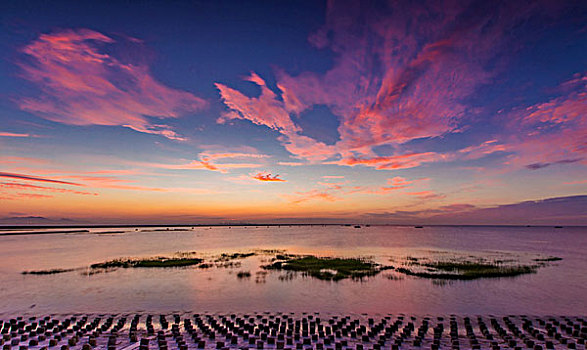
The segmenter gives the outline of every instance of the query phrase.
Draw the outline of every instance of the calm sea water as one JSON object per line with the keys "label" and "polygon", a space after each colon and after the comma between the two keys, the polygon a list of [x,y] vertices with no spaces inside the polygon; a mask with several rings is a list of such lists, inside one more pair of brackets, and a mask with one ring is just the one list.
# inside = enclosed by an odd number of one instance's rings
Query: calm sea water
{"label": "calm sea water", "polygon": [[[498,314],[521,313],[540,315],[587,315],[587,228],[567,227],[560,229],[549,227],[423,227],[370,226],[359,229],[344,226],[250,227],[198,227],[192,230],[163,232],[145,228],[103,229],[90,229],[91,233],[9,236],[0,236],[0,314],[98,312],[180,312],[184,311],[235,312],[271,311],[322,312],[441,314]],[[385,265],[407,256],[428,257],[448,255],[467,256],[515,257],[523,260],[538,256],[556,256],[564,259],[541,269],[537,273],[510,278],[442,282],[408,276],[392,280],[386,272],[361,281],[343,280],[338,282],[324,281],[298,275],[287,279],[283,272],[274,271],[264,274],[260,266],[269,260],[270,256],[260,255],[242,260],[240,266],[225,268],[118,269],[110,272],[88,275],[85,268],[93,263],[124,257],[146,257],[192,251],[209,258],[221,253],[247,252],[255,249],[280,249],[292,253],[329,256],[368,257]],[[80,268],[75,271],[51,275],[22,275],[21,271],[54,269],[55,268]],[[251,271],[251,278],[237,278],[238,271]],[[125,233],[99,234],[95,232],[120,230]]]}

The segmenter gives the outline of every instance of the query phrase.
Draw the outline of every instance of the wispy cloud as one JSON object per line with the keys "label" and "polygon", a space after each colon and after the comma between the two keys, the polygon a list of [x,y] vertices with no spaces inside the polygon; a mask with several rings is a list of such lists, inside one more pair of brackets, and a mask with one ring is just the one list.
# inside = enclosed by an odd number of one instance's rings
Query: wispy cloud
{"label": "wispy cloud", "polygon": [[[263,165],[259,163],[234,162],[237,159],[262,159],[270,157],[267,155],[255,153],[215,153],[203,152],[198,155],[199,159],[182,164],[169,164],[151,163],[141,164],[146,166],[158,168],[183,170],[198,169],[214,171],[225,173],[232,169],[238,169],[257,168]],[[232,158],[232,162],[227,162],[225,161]],[[218,162],[219,160],[224,162]]]}
{"label": "wispy cloud", "polygon": [[59,184],[78,186],[83,186],[82,184],[65,181],[51,179],[47,178],[35,177],[23,174],[19,174],[0,172],[0,177],[1,177],[24,180],[33,181],[52,183]]}
{"label": "wispy cloud", "polygon": [[562,95],[540,103],[506,113],[508,128],[516,132],[509,136],[509,143],[516,153],[512,160],[513,164],[526,166],[528,169],[535,170],[558,164],[584,163],[587,158],[587,100],[587,74],[578,74],[571,80],[561,84],[564,88]]}
{"label": "wispy cloud", "polygon": [[277,131],[283,136],[283,143],[286,149],[296,157],[312,161],[318,161],[326,159],[335,154],[334,148],[330,146],[306,136],[299,134],[302,130],[292,119],[283,101],[279,100],[276,94],[266,86],[265,81],[254,72],[246,79],[260,86],[262,94],[258,97],[249,97],[238,91],[220,83],[215,83],[226,106],[231,109],[218,119],[218,123],[224,123],[229,120],[236,119],[241,119],[248,120],[258,125],[264,126]]}
{"label": "wispy cloud", "polygon": [[23,199],[21,198],[30,199],[43,199],[52,198],[55,196],[50,195],[34,193],[15,193],[17,194],[9,195],[8,198],[11,199]]}
{"label": "wispy cloud", "polygon": [[587,180],[574,180],[576,181],[570,181],[562,183],[565,185],[572,185],[583,184],[587,184]]}
{"label": "wispy cloud", "polygon": [[269,156],[265,154],[253,153],[243,153],[235,152],[219,153],[215,153],[204,152],[200,153],[200,158],[205,158],[211,160],[223,159],[230,158],[255,158],[257,159],[268,158]]}
{"label": "wispy cloud", "polygon": [[278,162],[278,165],[287,166],[301,166],[306,165],[305,163],[295,162]]}
{"label": "wispy cloud", "polygon": [[[491,43],[496,42],[504,28],[498,25],[489,30],[484,26],[492,17],[488,15],[454,27],[455,19],[466,10],[465,6],[448,12],[437,6],[412,4],[403,6],[401,11],[389,11],[390,16],[382,16],[380,11],[333,3],[328,8],[326,25],[311,36],[310,41],[319,48],[329,47],[339,56],[334,67],[324,74],[306,72],[294,77],[280,70],[277,85],[283,100],[278,99],[258,75],[254,74],[248,79],[263,87],[260,98],[250,98],[221,84],[217,84],[224,101],[231,110],[222,120],[240,118],[281,131],[284,145],[295,157],[317,161],[342,154],[341,164],[358,164],[360,160],[368,161],[363,157],[349,156],[354,152],[364,155],[371,154],[371,147],[383,144],[400,144],[418,138],[438,136],[455,129],[457,120],[461,118],[466,110],[458,100],[472,93],[487,77],[480,62],[491,58]],[[315,140],[298,134],[300,130],[289,115],[302,113],[316,105],[327,105],[341,119],[340,138],[335,147],[325,145]],[[417,36],[405,30],[408,17],[428,29]],[[424,12],[424,7],[440,16],[420,18],[417,14]],[[402,42],[401,49],[393,43]],[[467,59],[474,54],[478,60]],[[410,166],[418,163],[405,163]],[[387,165],[380,165],[381,170]]]}
{"label": "wispy cloud", "polygon": [[352,194],[356,193],[369,194],[383,195],[400,190],[412,188],[414,183],[425,179],[409,180],[402,177],[397,176],[387,180],[387,185],[383,186],[353,186],[351,189],[347,190],[347,194]]}
{"label": "wispy cloud", "polygon": [[448,158],[444,155],[432,152],[426,152],[424,153],[411,153],[394,156],[387,156],[358,158],[353,156],[348,157],[336,162],[332,162],[333,164],[353,166],[360,165],[370,166],[379,169],[403,169],[416,167],[424,163],[437,161]]}
{"label": "wispy cloud", "polygon": [[92,192],[72,190],[70,189],[58,188],[43,186],[34,185],[25,183],[7,182],[0,182],[0,188],[8,189],[13,190],[26,190],[33,191],[50,192],[69,193],[81,195],[91,195],[95,196],[99,193]]}
{"label": "wispy cloud", "polygon": [[167,190],[157,187],[153,187],[138,185],[134,183],[134,181],[114,176],[101,176],[81,174],[79,175],[65,175],[64,178],[71,178],[83,182],[87,187],[96,188],[126,190],[140,191],[159,192],[163,192]]}
{"label": "wispy cloud", "polygon": [[44,159],[38,158],[27,157],[9,156],[3,156],[0,160],[0,164],[45,164],[43,165],[50,163],[49,161]]}
{"label": "wispy cloud", "polygon": [[587,203],[587,195],[560,197],[526,201],[509,204],[497,205],[486,207],[480,207],[466,203],[435,207],[428,209],[408,211],[402,210],[365,214],[367,218],[381,222],[394,223],[407,223],[456,224],[494,224],[498,222],[502,224],[513,224],[518,225],[523,224],[554,225],[559,224],[563,221],[572,224],[584,224],[586,215],[583,209]]}
{"label": "wispy cloud", "polygon": [[434,191],[420,191],[418,192],[410,192],[406,193],[407,195],[419,197],[421,199],[441,199],[446,197],[446,195],[438,193]]}
{"label": "wispy cloud", "polygon": [[143,133],[158,134],[171,139],[183,138],[167,125],[150,121],[149,117],[164,118],[177,118],[182,115],[200,110],[207,105],[206,101],[188,92],[177,90],[166,86],[156,80],[145,65],[122,62],[109,53],[108,47],[116,43],[114,39],[98,32],[86,29],[66,30],[42,35],[21,50],[29,57],[20,63],[23,72],[22,76],[36,84],[41,90],[40,97],[23,97],[19,102],[21,109],[32,112],[52,121],[74,125],[111,125],[124,126]]}
{"label": "wispy cloud", "polygon": [[582,158],[577,158],[575,159],[563,159],[555,161],[551,163],[534,163],[526,165],[526,168],[533,170],[536,170],[548,167],[549,166],[555,164],[569,164],[578,162],[584,159]]}
{"label": "wispy cloud", "polygon": [[25,138],[32,137],[36,137],[38,136],[27,133],[18,133],[6,132],[0,131],[0,137],[6,137]]}
{"label": "wispy cloud", "polygon": [[316,189],[304,192],[296,192],[292,195],[284,195],[285,198],[289,199],[290,203],[297,204],[304,202],[312,200],[320,200],[331,201],[331,202],[340,200],[341,199],[325,191],[321,191]]}
{"label": "wispy cloud", "polygon": [[247,162],[246,160],[260,161],[270,157],[269,155],[255,152],[237,152],[215,151],[205,151],[198,154],[199,159],[177,164],[153,163],[136,162],[135,165],[155,168],[181,170],[203,170],[216,171],[222,173],[227,173],[231,170],[236,169],[243,169],[258,168],[264,165],[261,163],[255,163]]}
{"label": "wispy cloud", "polygon": [[170,164],[157,164],[152,166],[161,168],[172,169],[184,170],[195,169],[200,169],[213,171],[217,171],[223,173],[227,173],[229,169],[236,169],[257,168],[263,165],[262,164],[256,163],[229,163],[215,164],[205,158],[201,160],[195,160],[189,163],[185,164],[172,165]]}
{"label": "wispy cloud", "polygon": [[279,174],[274,175],[274,176],[270,173],[258,173],[254,175],[253,174],[252,178],[260,181],[273,182],[285,182],[286,180],[279,178]]}
{"label": "wispy cloud", "polygon": [[[382,170],[414,168],[428,163],[475,160],[496,153],[519,154],[519,158],[527,159],[529,154],[541,149],[548,154],[548,163],[580,158],[569,153],[585,152],[584,141],[586,106],[584,89],[521,110],[516,117],[507,119],[517,121],[516,135],[510,134],[506,124],[501,133],[479,144],[466,145],[459,149],[442,152],[423,150],[416,152],[409,149],[410,141],[438,138],[465,130],[481,111],[478,106],[467,105],[465,101],[478,92],[479,88],[491,82],[506,64],[508,47],[513,44],[510,30],[534,17],[555,16],[556,9],[547,14],[539,1],[527,6],[510,2],[492,6],[463,3],[443,6],[430,1],[418,2],[394,2],[379,6],[355,3],[329,3],[325,25],[310,36],[310,43],[320,49],[330,49],[335,55],[334,65],[327,71],[319,73],[308,71],[293,75],[277,68],[275,89],[270,89],[263,78],[254,73],[245,79],[261,87],[260,97],[250,97],[224,84],[216,83],[228,111],[218,120],[223,123],[237,118],[280,132],[278,139],[293,157],[312,163],[322,163],[349,166],[364,166]],[[311,110],[316,106],[326,106],[338,119],[339,140],[330,146],[305,134],[296,119],[303,113]],[[585,86],[586,79],[579,75],[565,86]],[[548,150],[548,142],[562,147]],[[551,132],[544,129],[545,124],[553,126]],[[530,135],[531,130],[544,136]]]}
{"label": "wispy cloud", "polygon": [[[284,195],[284,197],[294,203],[304,202],[311,199],[316,200],[325,200],[329,201],[346,199],[353,195],[387,195],[402,190],[412,188],[418,182],[428,180],[428,178],[421,178],[413,180],[408,180],[402,177],[397,176],[387,180],[386,185],[374,185],[368,186],[352,184],[352,181],[323,182],[321,181],[317,182],[318,188],[303,192],[298,191],[293,194]],[[429,199],[438,198],[444,198],[444,195],[436,194],[431,191],[423,191],[416,193],[403,193],[405,194]],[[324,176],[325,180],[341,180],[345,177],[339,176]]]}

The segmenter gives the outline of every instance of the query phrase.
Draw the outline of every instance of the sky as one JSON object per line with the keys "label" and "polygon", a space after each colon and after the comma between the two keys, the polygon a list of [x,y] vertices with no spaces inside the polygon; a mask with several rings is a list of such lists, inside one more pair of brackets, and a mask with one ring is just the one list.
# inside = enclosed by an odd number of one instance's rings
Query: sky
{"label": "sky", "polygon": [[55,1],[8,1],[0,3],[0,192],[0,223],[32,221],[86,223],[227,223],[348,222],[382,224],[539,224],[587,225],[587,3],[583,1]]}

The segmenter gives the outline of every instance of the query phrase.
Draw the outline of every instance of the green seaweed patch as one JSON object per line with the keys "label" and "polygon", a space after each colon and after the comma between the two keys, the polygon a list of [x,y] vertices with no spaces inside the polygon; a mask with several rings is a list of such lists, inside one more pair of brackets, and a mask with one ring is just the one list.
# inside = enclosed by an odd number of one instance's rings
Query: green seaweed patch
{"label": "green seaweed patch", "polygon": [[174,257],[183,258],[193,257],[198,254],[197,253],[196,251],[184,251],[186,252],[180,251],[178,251],[174,253]]}
{"label": "green seaweed patch", "polygon": [[48,270],[43,270],[23,271],[22,274],[24,275],[49,275],[62,273],[74,271],[76,269],[50,269]]}
{"label": "green seaweed patch", "polygon": [[285,250],[279,249],[255,249],[254,251],[257,253],[265,255],[277,254],[281,254],[286,252]]}
{"label": "green seaweed patch", "polygon": [[301,272],[312,277],[324,280],[329,280],[336,281],[348,278],[359,279],[364,277],[373,276],[380,272],[379,265],[368,260],[357,258],[337,258],[309,256],[295,257],[288,255],[286,256],[279,256],[286,259],[276,261],[269,265],[262,266],[262,268],[269,270],[281,270]]}
{"label": "green seaweed patch", "polygon": [[250,252],[248,253],[231,253],[233,254],[222,253],[218,259],[215,260],[218,262],[227,261],[239,259],[242,259],[256,255],[256,253],[254,252]]}
{"label": "green seaweed patch", "polygon": [[532,259],[534,260],[532,261],[539,262],[550,262],[559,261],[563,260],[563,258],[552,256],[551,257],[541,258]]}
{"label": "green seaweed patch", "polygon": [[245,278],[249,278],[251,277],[251,273],[248,271],[239,271],[237,274],[237,278],[241,279]]}
{"label": "green seaweed patch", "polygon": [[497,263],[474,262],[466,261],[459,262],[453,261],[441,261],[419,264],[427,269],[423,271],[410,269],[403,267],[398,267],[395,271],[408,275],[426,278],[464,280],[468,280],[482,278],[511,277],[527,274],[536,273],[538,267],[533,265],[525,265],[507,266]]}
{"label": "green seaweed patch", "polygon": [[197,265],[203,262],[203,259],[197,258],[173,258],[157,257],[159,258],[137,259],[117,259],[101,263],[92,264],[90,267],[93,269],[97,269],[126,268],[159,268],[182,267],[194,265]]}
{"label": "green seaweed patch", "polygon": [[388,274],[388,275],[383,276],[387,278],[387,279],[397,281],[402,280],[405,278],[401,275]]}

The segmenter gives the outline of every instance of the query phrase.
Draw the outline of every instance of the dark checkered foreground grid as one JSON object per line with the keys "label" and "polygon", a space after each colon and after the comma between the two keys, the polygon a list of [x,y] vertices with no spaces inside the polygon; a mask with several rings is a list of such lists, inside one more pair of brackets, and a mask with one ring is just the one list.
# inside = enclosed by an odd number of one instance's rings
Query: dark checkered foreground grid
{"label": "dark checkered foreground grid", "polygon": [[174,314],[170,315],[122,314],[53,315],[49,316],[4,318],[0,323],[2,337],[0,343],[4,350],[172,350],[221,349],[360,350],[401,349],[584,349],[587,335],[587,321],[581,317],[550,316],[538,317],[522,315],[496,316],[438,316],[416,317],[402,314],[396,315],[336,315],[272,313],[244,314]]}

